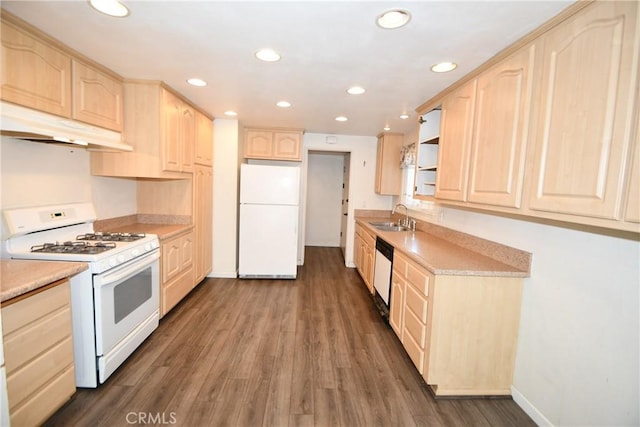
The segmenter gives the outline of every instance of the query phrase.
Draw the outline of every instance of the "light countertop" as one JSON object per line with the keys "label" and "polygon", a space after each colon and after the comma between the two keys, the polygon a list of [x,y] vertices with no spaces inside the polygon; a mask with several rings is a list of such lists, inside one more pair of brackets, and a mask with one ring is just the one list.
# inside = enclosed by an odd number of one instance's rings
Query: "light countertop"
{"label": "light countertop", "polygon": [[189,224],[159,224],[137,223],[125,225],[106,229],[105,231],[113,232],[136,233],[156,234],[160,240],[164,240],[170,238],[193,228],[193,225]]}
{"label": "light countertop", "polygon": [[24,294],[61,279],[72,276],[87,269],[88,265],[83,262],[34,261],[30,260],[20,260],[2,259],[0,262],[0,301],[3,302]]}
{"label": "light countertop", "polygon": [[[381,231],[372,226],[368,222],[381,222],[381,217],[356,217],[356,222],[372,234],[380,237],[401,252],[434,274],[451,275],[498,276],[521,277],[529,277],[528,269],[516,267],[500,261],[484,253],[466,248],[443,238],[436,236],[425,231]],[[505,252],[512,248],[504,247]]]}

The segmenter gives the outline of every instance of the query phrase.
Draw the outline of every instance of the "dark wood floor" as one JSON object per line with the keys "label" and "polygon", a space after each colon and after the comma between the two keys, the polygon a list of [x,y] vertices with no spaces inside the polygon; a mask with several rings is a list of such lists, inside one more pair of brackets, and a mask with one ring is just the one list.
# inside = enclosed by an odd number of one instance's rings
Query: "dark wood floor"
{"label": "dark wood floor", "polygon": [[535,425],[511,399],[434,400],[390,327],[381,320],[358,274],[344,265],[340,249],[308,247],[306,253],[306,265],[300,267],[297,281],[266,281],[208,278],[168,315],[153,334],[104,385],[97,389],[80,389],[72,400],[52,417],[46,425],[127,426],[134,424],[170,424],[180,426],[327,426],[331,425],[352,426],[520,426]]}

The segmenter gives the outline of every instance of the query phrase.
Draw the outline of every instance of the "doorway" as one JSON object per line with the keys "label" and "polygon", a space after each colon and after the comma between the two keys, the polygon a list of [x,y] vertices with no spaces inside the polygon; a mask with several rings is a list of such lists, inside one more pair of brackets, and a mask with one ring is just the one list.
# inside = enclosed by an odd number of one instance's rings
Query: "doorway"
{"label": "doorway", "polygon": [[344,253],[346,242],[346,230],[348,214],[349,168],[350,154],[343,152],[309,151],[307,171],[307,188],[305,238],[305,246],[341,247]]}

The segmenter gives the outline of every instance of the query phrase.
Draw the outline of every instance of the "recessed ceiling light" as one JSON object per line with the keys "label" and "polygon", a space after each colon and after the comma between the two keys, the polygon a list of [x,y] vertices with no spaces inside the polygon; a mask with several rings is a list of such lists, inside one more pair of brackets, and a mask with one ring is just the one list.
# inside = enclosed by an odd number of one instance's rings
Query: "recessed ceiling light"
{"label": "recessed ceiling light", "polygon": [[288,102],[283,100],[276,103],[277,106],[283,108],[287,108],[291,106],[291,103]]}
{"label": "recessed ceiling light", "polygon": [[392,129],[388,126],[386,126],[382,129],[385,131],[388,131]]}
{"label": "recessed ceiling light", "polygon": [[100,12],[107,15],[115,17],[125,17],[129,15],[129,9],[123,4],[117,0],[89,0],[89,4],[95,9]]}
{"label": "recessed ceiling light", "polygon": [[394,9],[387,11],[377,17],[376,22],[379,27],[386,29],[394,29],[399,28],[405,25],[409,22],[411,18],[411,14],[407,10],[399,9]]}
{"label": "recessed ceiling light", "polygon": [[223,113],[228,116],[237,116],[237,112],[230,110],[226,111]]}
{"label": "recessed ceiling light", "polygon": [[454,70],[457,66],[457,64],[450,62],[443,62],[433,65],[431,68],[432,71],[437,73],[448,72]]}
{"label": "recessed ceiling light", "polygon": [[281,57],[278,53],[271,49],[261,49],[255,53],[255,56],[259,59],[266,62],[274,62],[280,60]]}
{"label": "recessed ceiling light", "polygon": [[337,121],[341,122],[345,122],[349,119],[347,117],[343,116],[339,116],[334,119]]}
{"label": "recessed ceiling light", "polygon": [[407,114],[401,114],[399,117],[404,120],[408,119],[409,117],[409,115]]}
{"label": "recessed ceiling light", "polygon": [[365,93],[365,89],[359,86],[354,86],[352,87],[351,87],[346,91],[350,94],[355,95],[359,95]]}
{"label": "recessed ceiling light", "polygon": [[191,78],[186,81],[191,85],[199,87],[203,87],[207,85],[206,81],[203,80],[198,78]]}

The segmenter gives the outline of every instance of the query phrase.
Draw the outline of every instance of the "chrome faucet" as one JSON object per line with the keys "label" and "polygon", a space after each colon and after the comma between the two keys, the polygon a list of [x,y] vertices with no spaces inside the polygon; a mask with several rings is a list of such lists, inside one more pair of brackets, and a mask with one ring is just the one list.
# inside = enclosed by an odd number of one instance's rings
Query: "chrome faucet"
{"label": "chrome faucet", "polygon": [[408,208],[403,204],[397,204],[393,209],[391,213],[393,215],[398,207],[403,207],[405,210],[405,218],[403,221],[402,218],[399,222],[399,225],[406,227],[410,226],[409,225],[409,223]]}

